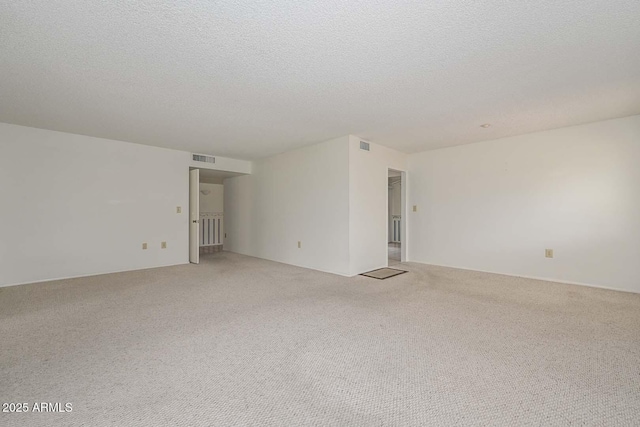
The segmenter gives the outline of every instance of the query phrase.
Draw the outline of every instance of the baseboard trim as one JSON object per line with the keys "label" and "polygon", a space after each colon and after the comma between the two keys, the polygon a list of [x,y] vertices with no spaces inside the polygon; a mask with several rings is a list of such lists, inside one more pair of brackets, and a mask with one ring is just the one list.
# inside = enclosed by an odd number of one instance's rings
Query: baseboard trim
{"label": "baseboard trim", "polygon": [[316,271],[324,273],[332,274],[344,277],[352,277],[354,276],[349,274],[333,271],[325,270],[318,268],[305,265],[297,264],[260,256],[246,253],[229,250],[225,249],[226,252],[234,253],[239,255],[251,257],[263,260],[274,262],[283,264],[297,267]]}
{"label": "baseboard trim", "polygon": [[443,267],[471,271],[507,276],[512,277],[516,277],[537,280],[565,284],[582,286],[607,290],[623,292],[635,294],[640,294],[640,291],[636,291],[599,285],[591,284],[580,282],[568,281],[555,278],[550,278],[544,277],[523,275],[492,271],[475,269],[476,268],[471,268],[440,264],[416,261],[408,261],[406,262]]}
{"label": "baseboard trim", "polygon": [[[493,274],[511,277],[516,277],[544,281],[565,284],[582,286],[607,290],[636,294],[640,294],[640,291],[636,291],[581,282],[570,281],[554,278],[516,274],[470,268],[450,265],[416,261],[401,261],[412,263],[470,271]],[[88,277],[127,272],[138,271],[189,264],[189,262],[182,262],[141,268],[128,269],[62,277],[33,281],[4,284],[0,284],[0,288],[25,285],[51,282],[55,281]],[[229,252],[265,260],[317,271],[330,274],[333,274],[344,277],[354,277],[359,274],[348,274],[324,270],[307,266],[288,263],[273,259],[265,258],[253,255],[230,251]]]}
{"label": "baseboard trim", "polygon": [[158,268],[168,267],[182,265],[186,265],[190,262],[180,262],[182,263],[165,264],[156,266],[139,268],[128,269],[87,274],[54,278],[34,281],[22,282],[6,284],[0,284],[0,288],[15,286],[20,286],[24,285],[44,283],[62,280],[90,277],[127,272],[147,270]]}

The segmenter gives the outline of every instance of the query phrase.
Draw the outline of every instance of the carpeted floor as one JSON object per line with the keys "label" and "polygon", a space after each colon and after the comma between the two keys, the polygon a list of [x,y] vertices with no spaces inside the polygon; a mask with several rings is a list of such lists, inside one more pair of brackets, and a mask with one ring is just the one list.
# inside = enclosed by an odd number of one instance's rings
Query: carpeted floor
{"label": "carpeted floor", "polygon": [[346,278],[224,252],[202,256],[202,264],[147,270],[0,289],[0,402],[72,402],[71,413],[0,413],[0,426],[129,426],[324,425],[343,426],[430,425],[634,425],[640,424],[640,295],[415,264],[401,265],[411,272],[383,281],[362,277]]}

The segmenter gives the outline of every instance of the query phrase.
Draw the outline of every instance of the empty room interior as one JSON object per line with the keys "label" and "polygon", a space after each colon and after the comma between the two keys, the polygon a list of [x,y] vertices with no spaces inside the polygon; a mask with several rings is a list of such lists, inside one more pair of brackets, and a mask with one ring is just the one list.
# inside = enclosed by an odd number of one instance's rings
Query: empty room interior
{"label": "empty room interior", "polygon": [[624,0],[510,2],[290,1],[74,1],[0,1],[0,426],[217,426],[640,425],[640,1]]}

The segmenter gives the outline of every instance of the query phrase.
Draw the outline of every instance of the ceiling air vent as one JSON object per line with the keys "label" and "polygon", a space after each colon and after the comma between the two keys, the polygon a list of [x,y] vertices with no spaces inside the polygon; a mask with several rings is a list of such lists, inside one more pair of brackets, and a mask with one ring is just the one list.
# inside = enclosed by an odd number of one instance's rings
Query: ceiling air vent
{"label": "ceiling air vent", "polygon": [[193,161],[199,162],[210,163],[215,163],[215,157],[211,156],[201,155],[197,154],[193,154],[192,157],[193,157]]}
{"label": "ceiling air vent", "polygon": [[370,151],[370,145],[369,143],[364,141],[360,141],[360,148],[361,150]]}

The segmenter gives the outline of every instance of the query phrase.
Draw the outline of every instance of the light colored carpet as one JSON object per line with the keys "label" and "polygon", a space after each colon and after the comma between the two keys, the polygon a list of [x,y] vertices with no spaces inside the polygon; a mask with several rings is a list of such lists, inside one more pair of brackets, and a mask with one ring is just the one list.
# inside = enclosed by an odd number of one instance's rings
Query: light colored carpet
{"label": "light colored carpet", "polygon": [[637,425],[640,421],[640,295],[414,264],[402,264],[410,272],[386,281],[341,277],[224,252],[202,257],[203,263],[0,289],[0,402],[72,402],[74,412],[63,414],[0,414],[0,426],[90,426],[331,425],[336,426],[439,425]]}

